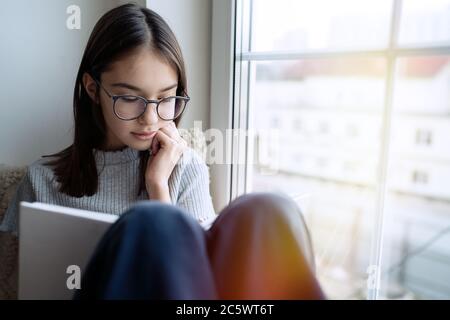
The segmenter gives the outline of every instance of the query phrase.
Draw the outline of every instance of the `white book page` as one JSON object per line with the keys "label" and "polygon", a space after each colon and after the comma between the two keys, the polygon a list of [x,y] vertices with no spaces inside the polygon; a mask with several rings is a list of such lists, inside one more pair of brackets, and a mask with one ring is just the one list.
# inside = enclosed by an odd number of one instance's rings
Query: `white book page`
{"label": "white book page", "polygon": [[25,206],[31,208],[52,212],[64,214],[94,220],[102,221],[111,223],[115,222],[118,218],[118,216],[111,214],[99,212],[84,210],[80,209],[61,206],[57,205],[49,204],[38,202],[31,203],[21,202]]}

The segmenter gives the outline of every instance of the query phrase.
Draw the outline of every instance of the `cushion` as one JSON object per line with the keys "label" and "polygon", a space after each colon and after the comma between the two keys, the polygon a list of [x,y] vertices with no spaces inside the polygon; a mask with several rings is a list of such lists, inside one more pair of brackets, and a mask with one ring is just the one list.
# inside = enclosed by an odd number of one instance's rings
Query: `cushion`
{"label": "cushion", "polygon": [[[17,294],[18,260],[18,241],[17,237],[9,233],[0,232],[0,299],[17,299]],[[10,167],[2,165],[4,166],[0,166],[0,221],[2,221],[6,209],[16,190],[18,185],[26,171],[26,166],[22,167]]]}

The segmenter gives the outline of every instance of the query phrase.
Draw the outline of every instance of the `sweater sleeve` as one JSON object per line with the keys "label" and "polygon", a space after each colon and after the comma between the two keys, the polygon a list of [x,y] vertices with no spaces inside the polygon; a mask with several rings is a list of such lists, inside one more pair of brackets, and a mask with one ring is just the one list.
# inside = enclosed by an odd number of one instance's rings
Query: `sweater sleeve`
{"label": "sweater sleeve", "polygon": [[177,201],[177,205],[184,209],[205,228],[208,228],[212,222],[216,217],[209,188],[210,179],[208,167],[201,157],[195,152],[191,152],[189,155],[189,160],[184,170],[180,184],[180,189]]}
{"label": "sweater sleeve", "polygon": [[35,194],[33,190],[30,178],[30,171],[28,167],[25,175],[19,183],[15,192],[9,204],[4,216],[3,220],[0,225],[0,231],[5,232],[11,232],[15,235],[19,234],[18,233],[18,219],[20,203],[22,201],[31,202],[35,202]]}

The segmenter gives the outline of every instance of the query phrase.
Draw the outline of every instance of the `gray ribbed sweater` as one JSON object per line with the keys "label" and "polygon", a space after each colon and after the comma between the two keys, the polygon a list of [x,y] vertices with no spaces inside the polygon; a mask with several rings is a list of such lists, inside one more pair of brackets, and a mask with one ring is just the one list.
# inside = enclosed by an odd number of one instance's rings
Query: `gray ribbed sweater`
{"label": "gray ribbed sweater", "polygon": [[[78,198],[69,196],[58,191],[59,184],[55,179],[52,169],[42,164],[49,160],[48,158],[40,159],[28,166],[27,171],[19,185],[10,203],[0,226],[0,231],[12,232],[17,234],[17,222],[19,205],[20,201],[35,202],[40,202],[93,211],[120,215],[137,201],[149,199],[146,192],[142,193],[136,197],[139,185],[139,151],[128,147],[120,151],[108,151],[94,150],[94,156],[96,161],[99,177],[98,191],[95,195]],[[189,215],[204,225],[206,220],[211,222],[216,217],[209,190],[209,173],[206,164],[194,150],[189,148],[185,151],[171,174],[169,181],[169,190],[172,204],[181,207]],[[207,228],[210,223],[203,226]]]}

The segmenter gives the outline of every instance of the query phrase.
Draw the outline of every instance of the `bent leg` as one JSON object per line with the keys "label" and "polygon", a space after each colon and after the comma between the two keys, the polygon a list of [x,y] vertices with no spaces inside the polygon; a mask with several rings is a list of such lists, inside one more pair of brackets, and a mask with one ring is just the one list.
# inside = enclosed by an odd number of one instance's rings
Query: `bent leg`
{"label": "bent leg", "polygon": [[310,237],[305,223],[299,208],[294,201],[285,196],[269,193],[254,193],[241,196],[230,203],[220,214],[207,233],[207,240],[208,252],[213,270],[218,294],[220,299],[323,299],[324,295],[314,274],[314,257]]}
{"label": "bent leg", "polygon": [[108,230],[99,243],[82,277],[81,288],[73,298],[78,299],[215,299],[216,295],[213,277],[208,259],[204,232],[200,225],[179,208],[155,201],[139,202],[122,215]]}

